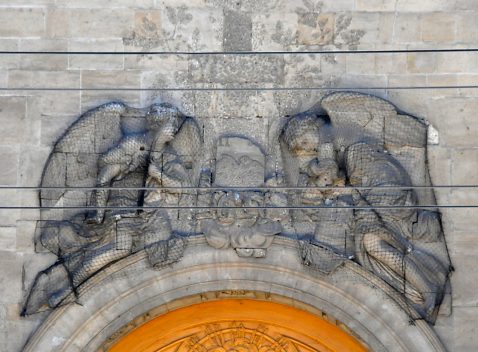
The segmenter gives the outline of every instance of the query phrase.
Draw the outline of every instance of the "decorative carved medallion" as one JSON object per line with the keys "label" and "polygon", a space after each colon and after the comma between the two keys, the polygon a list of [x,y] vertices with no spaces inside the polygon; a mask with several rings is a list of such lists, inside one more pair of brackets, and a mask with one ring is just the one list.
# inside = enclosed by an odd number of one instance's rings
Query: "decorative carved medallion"
{"label": "decorative carved medallion", "polygon": [[140,251],[145,251],[151,266],[158,269],[180,260],[190,236],[204,236],[208,244],[218,249],[233,248],[240,257],[263,258],[276,235],[297,239],[303,263],[318,270],[318,274],[329,275],[345,263],[353,263],[376,275],[398,292],[426,320],[433,322],[444,296],[449,290],[448,278],[451,268],[441,224],[426,163],[427,126],[425,121],[397,112],[393,105],[377,97],[351,92],[335,92],[324,97],[319,104],[327,115],[310,110],[289,117],[278,131],[271,131],[267,148],[248,136],[216,134],[214,143],[204,143],[200,121],[186,115],[170,104],[155,104],[143,109],[132,108],[120,103],[109,103],[87,112],[57,141],[44,170],[40,200],[42,209],[37,228],[37,249],[48,249],[59,257],[57,262],[38,274],[24,308],[23,314],[30,314],[76,301],[80,287],[107,266]]}

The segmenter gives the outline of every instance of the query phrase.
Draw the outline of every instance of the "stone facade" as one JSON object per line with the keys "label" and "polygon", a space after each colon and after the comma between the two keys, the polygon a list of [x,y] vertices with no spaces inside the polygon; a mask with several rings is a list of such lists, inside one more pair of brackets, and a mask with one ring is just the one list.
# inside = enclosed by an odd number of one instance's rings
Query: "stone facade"
{"label": "stone facade", "polygon": [[[122,0],[114,3],[94,0],[57,1],[53,0],[0,0],[0,51],[57,51],[71,54],[0,55],[0,156],[1,160],[0,181],[1,186],[38,186],[46,159],[55,141],[79,115],[91,108],[113,100],[140,108],[161,101],[171,102],[186,113],[201,119],[209,131],[234,132],[240,126],[264,146],[282,121],[280,117],[308,109],[323,96],[325,90],[215,90],[166,90],[162,88],[329,87],[369,88],[362,91],[384,97],[407,112],[427,119],[438,132],[439,140],[429,147],[429,167],[435,185],[478,184],[478,178],[473,172],[478,165],[478,123],[475,116],[478,105],[478,90],[464,88],[390,89],[386,87],[476,85],[478,78],[478,54],[470,52],[298,55],[203,55],[183,54],[157,55],[139,54],[127,55],[123,52],[144,51],[194,52],[221,51],[373,50],[390,49],[465,48],[476,47],[478,34],[477,5],[473,0],[373,1],[351,0],[254,1],[204,0],[183,1],[163,0]],[[35,273],[54,261],[55,257],[47,253],[37,253],[34,244],[35,227],[40,215],[37,209],[1,209],[0,218],[0,351],[19,351],[46,316],[42,314],[24,318],[18,316]],[[478,212],[474,209],[443,209],[443,223],[453,266],[451,315],[440,315],[434,328],[449,351],[473,351],[478,343],[478,289],[476,263]],[[0,206],[38,206],[38,196],[35,190],[0,189]],[[437,189],[437,201],[443,205],[478,204],[475,189]],[[84,55],[80,52],[121,52],[117,55]]]}

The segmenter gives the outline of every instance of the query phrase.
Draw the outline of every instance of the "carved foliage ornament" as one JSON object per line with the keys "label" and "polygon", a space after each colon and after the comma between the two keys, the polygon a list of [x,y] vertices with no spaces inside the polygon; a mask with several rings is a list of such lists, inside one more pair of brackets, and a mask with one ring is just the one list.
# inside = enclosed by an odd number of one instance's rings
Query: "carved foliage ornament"
{"label": "carved foliage ornament", "polygon": [[[37,228],[37,249],[45,248],[58,256],[57,262],[37,275],[22,314],[30,314],[75,301],[81,288],[106,266],[140,251],[145,251],[151,267],[160,268],[179,260],[190,236],[204,235],[209,244],[218,249],[233,248],[240,257],[264,257],[275,236],[286,236],[298,240],[301,258],[304,263],[327,275],[345,263],[354,263],[379,277],[399,293],[427,320],[433,322],[447,289],[451,268],[433,192],[430,188],[417,189],[412,186],[431,186],[426,161],[427,124],[423,121],[398,112],[390,103],[372,96],[350,92],[337,92],[325,96],[320,103],[321,110],[309,110],[288,118],[267,150],[251,138],[243,135],[218,135],[213,148],[205,149],[200,123],[169,104],[155,104],[143,109],[133,108],[120,103],[106,104],[84,113],[56,143],[43,172],[40,197],[42,209]],[[79,187],[97,187],[94,191]]]}

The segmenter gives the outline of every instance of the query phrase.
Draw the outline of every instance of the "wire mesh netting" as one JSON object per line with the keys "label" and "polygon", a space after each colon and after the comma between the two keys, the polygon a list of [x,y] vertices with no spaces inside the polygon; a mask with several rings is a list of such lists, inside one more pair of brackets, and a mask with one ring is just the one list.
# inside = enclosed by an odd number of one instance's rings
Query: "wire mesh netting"
{"label": "wire mesh netting", "polygon": [[55,253],[59,259],[53,266],[38,274],[24,309],[25,315],[75,301],[89,286],[93,277],[110,265],[136,253],[144,253],[151,267],[161,268],[180,260],[190,236],[204,236],[209,244],[216,248],[234,248],[240,257],[264,257],[275,236],[284,236],[296,240],[303,263],[324,275],[332,274],[345,263],[352,263],[377,276],[402,296],[419,316],[433,323],[445,293],[449,293],[448,278],[451,268],[441,223],[427,166],[427,122],[399,112],[388,102],[372,96],[351,92],[337,92],[326,95],[320,102],[320,107],[289,117],[269,142],[273,147],[267,150],[247,135],[219,135],[212,150],[204,150],[203,131],[196,120],[186,116],[169,104],[157,104],[145,109],[134,109],[120,103],[109,103],[85,113],[57,142],[45,167],[41,187],[41,219],[37,227],[37,246]]}

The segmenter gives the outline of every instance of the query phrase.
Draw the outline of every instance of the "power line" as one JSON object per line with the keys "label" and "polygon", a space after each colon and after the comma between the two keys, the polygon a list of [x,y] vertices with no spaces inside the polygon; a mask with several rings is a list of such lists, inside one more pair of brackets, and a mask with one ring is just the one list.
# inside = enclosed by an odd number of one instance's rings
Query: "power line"
{"label": "power line", "polygon": [[197,52],[185,51],[87,51],[8,51],[6,50],[0,51],[0,55],[188,55],[192,56],[211,55],[223,55],[225,56],[236,55],[320,55],[351,54],[385,54],[408,53],[444,53],[467,52],[478,52],[478,48],[445,48],[423,49],[394,49],[384,50],[386,49],[374,50],[370,49],[364,50],[314,50],[284,51],[201,51]]}
{"label": "power line", "polygon": [[434,86],[387,86],[365,87],[280,87],[198,87],[194,88],[188,87],[170,87],[148,88],[137,88],[133,87],[121,88],[92,87],[88,88],[60,87],[56,88],[50,87],[0,87],[0,91],[11,91],[15,92],[22,91],[28,92],[31,91],[104,91],[108,92],[125,91],[153,91],[179,91],[183,92],[196,91],[277,91],[330,91],[377,90],[431,90],[436,89],[440,90],[449,89],[477,89],[478,85],[438,85]]}
{"label": "power line", "polygon": [[135,210],[160,209],[173,210],[191,210],[200,209],[205,210],[214,209],[254,209],[265,210],[269,209],[278,210],[303,210],[326,209],[340,209],[363,210],[388,209],[431,209],[454,208],[478,208],[478,205],[393,205],[371,206],[353,206],[316,205],[318,206],[103,206],[20,206],[0,206],[0,210],[31,210],[38,209],[53,210],[55,209],[64,210],[68,209],[73,210]]}
{"label": "power line", "polygon": [[478,188],[478,185],[444,185],[408,186],[330,186],[296,186],[291,187],[287,186],[261,187],[193,187],[189,186],[173,187],[162,186],[160,187],[109,187],[95,186],[91,187],[85,186],[28,186],[0,186],[0,190],[8,189],[9,190],[93,190],[136,190],[140,191],[147,190],[187,190],[210,191],[256,191],[254,190],[265,191],[292,190],[374,190],[378,189],[385,190],[389,189],[392,190],[429,189],[463,189]]}

